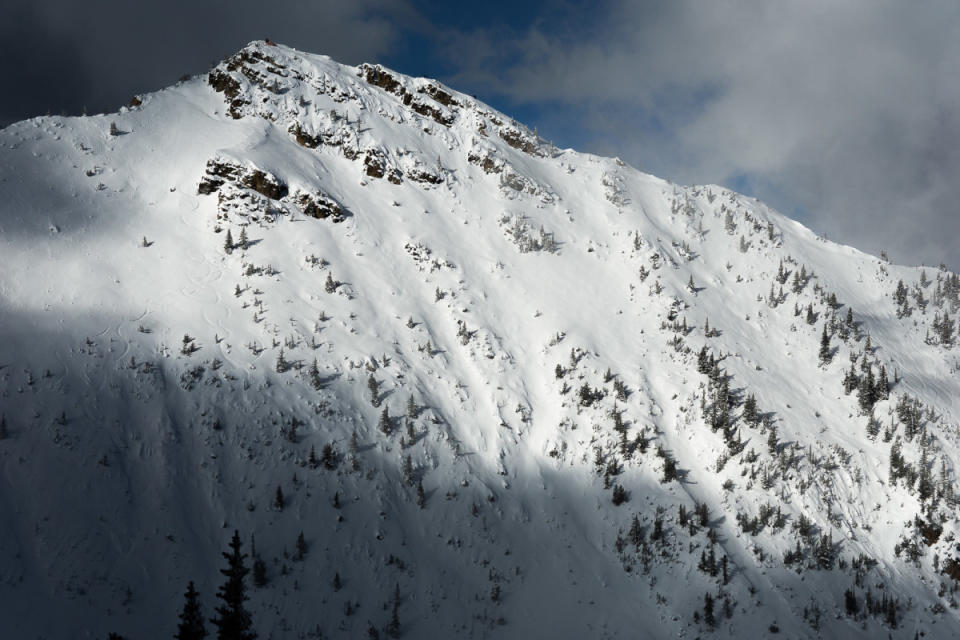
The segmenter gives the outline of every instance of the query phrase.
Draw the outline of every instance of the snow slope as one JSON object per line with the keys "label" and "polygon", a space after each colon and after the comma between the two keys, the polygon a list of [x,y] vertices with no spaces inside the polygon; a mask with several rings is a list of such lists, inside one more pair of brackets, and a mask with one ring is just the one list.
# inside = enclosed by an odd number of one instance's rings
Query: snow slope
{"label": "snow slope", "polygon": [[[225,546],[235,528],[267,564],[267,585],[251,588],[249,606],[261,637],[357,637],[388,624],[397,587],[402,637],[871,637],[960,634],[952,574],[960,578],[955,477],[960,412],[957,350],[940,340],[943,314],[957,311],[956,276],[944,270],[900,266],[827,241],[758,202],[717,186],[675,186],[610,159],[554,148],[509,117],[445,86],[369,65],[354,66],[255,41],[205,75],[143,97],[114,115],[30,119],[0,131],[0,410],[9,431],[0,444],[0,623],[8,637],[172,636],[187,580],[194,580],[211,615]],[[891,391],[871,408],[881,432],[871,437],[856,392],[844,393],[844,375],[878,376],[884,366]],[[900,481],[890,478],[890,455],[897,442],[908,465]],[[712,376],[697,370],[702,347],[718,361]],[[752,394],[761,413],[755,423],[740,415]],[[900,280],[908,288],[905,316],[893,298]],[[825,325],[830,339],[829,363],[818,357]],[[714,429],[720,404],[730,407],[727,426]],[[885,611],[863,614],[867,592]],[[912,412],[894,409],[907,396],[920,402]],[[705,595],[715,598],[713,625],[706,620]],[[698,568],[712,549],[717,570]],[[307,549],[299,559],[294,542],[302,531]],[[328,465],[310,460],[332,446]],[[858,612],[844,607],[849,588]]]}

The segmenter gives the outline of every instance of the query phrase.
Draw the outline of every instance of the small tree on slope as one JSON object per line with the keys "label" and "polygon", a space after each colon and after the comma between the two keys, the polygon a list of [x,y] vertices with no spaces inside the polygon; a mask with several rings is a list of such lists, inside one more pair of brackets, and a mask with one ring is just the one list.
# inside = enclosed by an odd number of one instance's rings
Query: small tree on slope
{"label": "small tree on slope", "polygon": [[242,544],[239,537],[239,532],[235,531],[230,544],[230,552],[222,553],[228,564],[226,569],[219,570],[227,579],[217,592],[217,597],[224,603],[216,608],[217,615],[210,621],[217,627],[217,640],[255,640],[256,634],[252,629],[252,621],[250,613],[243,606],[247,598],[244,580],[249,570],[243,562],[247,555],[240,552]]}
{"label": "small tree on slope", "polygon": [[207,636],[207,632],[204,625],[204,621],[197,591],[195,589],[193,581],[190,581],[185,596],[185,600],[183,608],[179,616],[180,621],[176,638],[176,640],[201,640]]}

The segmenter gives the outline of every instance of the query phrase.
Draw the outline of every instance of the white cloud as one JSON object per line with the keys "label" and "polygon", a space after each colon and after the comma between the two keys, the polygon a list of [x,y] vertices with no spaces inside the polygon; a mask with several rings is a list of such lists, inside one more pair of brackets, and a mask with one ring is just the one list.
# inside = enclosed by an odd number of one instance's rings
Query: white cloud
{"label": "white cloud", "polygon": [[[890,0],[852,0],[844,2],[727,2],[614,3],[586,29],[558,30],[535,26],[524,32],[482,31],[460,35],[451,51],[463,68],[462,79],[522,103],[556,103],[581,115],[581,124],[592,129],[598,147],[679,181],[728,183],[738,176],[748,176],[758,195],[789,213],[800,210],[807,223],[831,237],[875,252],[886,246],[894,259],[908,262],[947,263],[960,269],[960,231],[954,187],[960,175],[960,6],[952,2],[901,3]],[[650,127],[653,118],[662,131]]]}

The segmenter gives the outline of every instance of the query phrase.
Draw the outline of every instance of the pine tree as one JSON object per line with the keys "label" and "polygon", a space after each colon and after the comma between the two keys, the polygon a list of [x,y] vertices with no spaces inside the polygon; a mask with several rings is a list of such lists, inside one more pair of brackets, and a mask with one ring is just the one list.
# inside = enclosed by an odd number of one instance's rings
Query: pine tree
{"label": "pine tree", "polygon": [[407,405],[407,417],[411,419],[416,419],[418,412],[418,408],[416,403],[412,394],[409,397]]}
{"label": "pine tree", "polygon": [[255,586],[259,588],[266,586],[267,582],[267,569],[265,561],[258,555],[255,554],[253,564],[253,581]]}
{"label": "pine tree", "polygon": [[384,406],[379,419],[378,427],[384,434],[389,435],[392,431],[392,420],[389,414],[388,407]]}
{"label": "pine tree", "polygon": [[239,244],[243,250],[248,250],[249,242],[245,226],[241,227],[241,232],[239,240]]}
{"label": "pine tree", "polygon": [[333,444],[327,443],[323,446],[320,458],[320,462],[326,470],[332,470],[336,468],[337,464],[337,454],[332,445]]}
{"label": "pine tree", "polygon": [[281,373],[285,372],[288,368],[288,364],[286,360],[285,360],[283,347],[281,345],[275,366],[276,373]]}
{"label": "pine tree", "polygon": [[758,422],[758,417],[756,399],[754,395],[750,394],[744,402],[742,414],[742,418],[749,426],[755,426]]}
{"label": "pine tree", "polygon": [[398,613],[400,601],[400,594],[399,583],[396,583],[393,600],[392,617],[386,628],[386,632],[389,637],[395,638],[399,638],[400,636],[401,627]]}
{"label": "pine tree", "polygon": [[234,532],[230,545],[231,552],[221,553],[228,563],[227,568],[219,570],[227,579],[217,592],[217,597],[224,603],[216,608],[216,616],[211,621],[217,628],[217,640],[255,640],[256,634],[252,629],[252,621],[250,613],[244,608],[244,602],[248,599],[243,581],[249,570],[244,564],[245,554],[241,553],[241,543],[238,530]]}
{"label": "pine tree", "polygon": [[420,509],[425,509],[426,500],[424,488],[422,483],[422,479],[419,479],[417,486],[417,504]]}
{"label": "pine tree", "polygon": [[316,455],[315,448],[312,444],[311,447],[308,458],[308,464],[312,469],[316,469],[319,465],[319,461]]}
{"label": "pine tree", "polygon": [[308,373],[311,385],[315,390],[320,390],[322,385],[320,375],[316,358],[314,358]]}
{"label": "pine tree", "polygon": [[819,359],[821,366],[824,366],[830,362],[832,358],[830,344],[830,337],[827,331],[827,327],[825,322],[822,335],[819,352]]}
{"label": "pine tree", "polygon": [[770,425],[769,430],[767,442],[769,452],[771,456],[776,456],[778,452],[779,448],[779,442],[778,437],[777,430],[775,425]]}
{"label": "pine tree", "polygon": [[332,274],[328,272],[327,278],[325,282],[325,291],[328,293],[334,293],[338,287],[338,283],[333,279]]}
{"label": "pine tree", "polygon": [[285,498],[281,487],[278,485],[275,495],[273,505],[276,511],[281,511],[285,508]]}
{"label": "pine tree", "polygon": [[295,558],[299,561],[301,561],[305,558],[307,550],[307,545],[304,536],[303,531],[300,531],[295,544],[296,553]]}
{"label": "pine tree", "polygon": [[175,640],[201,640],[207,636],[207,632],[205,628],[199,596],[195,589],[193,581],[189,581],[185,597],[184,607],[179,615],[180,622]]}
{"label": "pine tree", "polygon": [[5,415],[1,415],[0,418],[0,440],[8,439],[9,435],[7,421]]}
{"label": "pine tree", "polygon": [[234,247],[234,243],[231,231],[228,229],[224,245],[224,250],[227,254],[231,254]]}
{"label": "pine tree", "polygon": [[372,373],[368,378],[367,384],[369,391],[372,405],[375,407],[380,407],[379,384]]}
{"label": "pine tree", "polygon": [[939,333],[940,343],[945,346],[950,346],[953,342],[954,322],[950,318],[948,313],[945,309],[942,320],[940,322],[940,329]]}
{"label": "pine tree", "polygon": [[704,620],[708,627],[712,628],[715,626],[714,607],[714,600],[709,592],[705,594],[703,611],[704,615]]}
{"label": "pine tree", "polygon": [[853,590],[848,588],[845,592],[844,596],[845,602],[845,608],[847,615],[853,617],[858,613],[859,607],[855,593]]}

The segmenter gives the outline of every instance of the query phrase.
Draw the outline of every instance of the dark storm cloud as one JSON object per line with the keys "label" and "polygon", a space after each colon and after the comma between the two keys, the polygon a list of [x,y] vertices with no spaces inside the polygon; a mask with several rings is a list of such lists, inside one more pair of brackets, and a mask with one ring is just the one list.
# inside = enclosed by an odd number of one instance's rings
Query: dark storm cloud
{"label": "dark storm cloud", "polygon": [[461,61],[460,79],[523,104],[549,105],[593,133],[586,141],[599,152],[617,154],[645,169],[682,182],[750,185],[755,194],[833,238],[876,253],[885,246],[896,261],[946,263],[960,269],[960,219],[955,191],[960,183],[960,4],[943,1],[904,3],[891,0],[856,0],[849,2],[720,2],[619,2],[603,4],[604,14],[584,9],[576,27],[561,29],[536,24],[524,30],[478,29],[460,35],[448,50]]}
{"label": "dark storm cloud", "polygon": [[326,54],[348,64],[381,56],[397,38],[397,24],[407,11],[403,3],[368,0],[330,0],[318,2],[232,0],[207,2],[179,0],[155,2],[47,0],[35,1],[11,0],[0,25],[0,58],[3,62],[6,92],[0,100],[0,127],[22,118],[48,113],[113,110],[139,92],[155,90],[173,83],[183,75],[204,73],[211,63],[240,49],[251,40],[267,37],[304,50]]}

